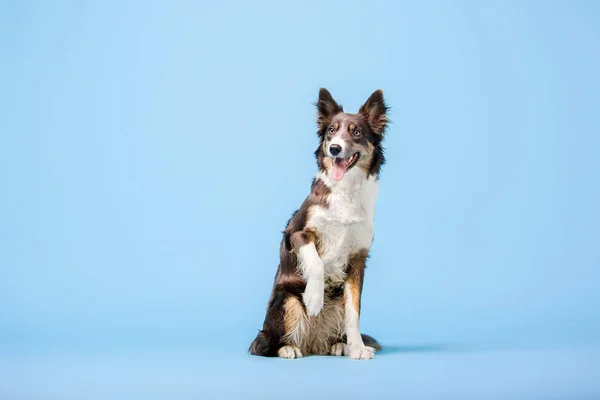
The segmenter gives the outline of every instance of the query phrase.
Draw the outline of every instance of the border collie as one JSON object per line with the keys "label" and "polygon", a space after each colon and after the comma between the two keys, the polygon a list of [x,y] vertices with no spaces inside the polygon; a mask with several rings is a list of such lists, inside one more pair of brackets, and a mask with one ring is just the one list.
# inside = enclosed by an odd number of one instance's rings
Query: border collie
{"label": "border collie", "polygon": [[385,161],[381,143],[388,124],[387,107],[381,90],[376,90],[360,108],[357,114],[346,114],[327,89],[321,88],[316,106],[319,146],[315,153],[319,171],[312,184],[310,193],[301,206],[288,221],[280,247],[280,260],[262,329],[252,343],[249,350],[252,355],[293,359],[307,354],[345,356],[354,359],[371,359],[381,347],[374,338],[360,333],[359,320],[364,272],[374,234],[374,213],[380,170]]}

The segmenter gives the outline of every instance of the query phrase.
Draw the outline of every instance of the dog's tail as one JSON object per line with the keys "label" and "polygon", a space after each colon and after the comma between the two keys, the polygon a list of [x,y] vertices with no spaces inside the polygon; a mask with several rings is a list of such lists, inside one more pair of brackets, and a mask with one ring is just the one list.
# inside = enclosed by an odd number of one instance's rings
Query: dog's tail
{"label": "dog's tail", "polygon": [[363,342],[365,345],[373,348],[377,351],[378,351],[382,350],[382,346],[377,340],[370,336],[365,334],[361,334]]}
{"label": "dog's tail", "polygon": [[274,340],[268,333],[263,330],[261,330],[250,346],[249,351],[252,355],[268,357],[273,357],[277,356],[277,345],[278,340]]}

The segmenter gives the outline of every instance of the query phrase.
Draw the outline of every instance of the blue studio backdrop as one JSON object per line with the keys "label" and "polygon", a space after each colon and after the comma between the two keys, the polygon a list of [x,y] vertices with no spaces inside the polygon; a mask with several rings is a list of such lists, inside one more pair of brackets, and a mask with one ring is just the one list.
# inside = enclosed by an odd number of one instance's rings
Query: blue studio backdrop
{"label": "blue studio backdrop", "polygon": [[[0,1],[0,398],[156,398],[301,397],[298,381],[316,398],[330,395],[486,398],[493,396],[600,396],[600,5],[593,1],[308,1],[304,2],[76,1]],[[313,152],[317,145],[314,104],[320,87],[327,87],[346,110],[354,113],[374,90],[382,88],[392,112],[375,220],[375,238],[365,280],[361,328],[388,347],[372,361],[356,362],[346,358],[310,357],[294,361],[250,357],[246,352],[262,322],[278,260],[278,246],[286,221],[307,195],[316,167]]]}

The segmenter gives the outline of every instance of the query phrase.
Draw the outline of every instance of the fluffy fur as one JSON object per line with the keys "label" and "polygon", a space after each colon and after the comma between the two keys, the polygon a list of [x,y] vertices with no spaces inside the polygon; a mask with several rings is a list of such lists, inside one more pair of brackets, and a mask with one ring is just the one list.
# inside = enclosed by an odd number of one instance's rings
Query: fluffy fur
{"label": "fluffy fur", "polygon": [[321,89],[316,105],[319,145],[315,153],[318,169],[309,194],[301,206],[288,221],[280,247],[280,260],[262,329],[249,347],[251,354],[270,357],[297,358],[311,354],[346,355],[353,359],[370,359],[381,347],[374,338],[360,333],[359,321],[364,272],[374,234],[374,213],[380,170],[385,161],[382,144],[388,121],[386,104],[381,90],[375,91],[356,114],[347,114],[326,89]]}

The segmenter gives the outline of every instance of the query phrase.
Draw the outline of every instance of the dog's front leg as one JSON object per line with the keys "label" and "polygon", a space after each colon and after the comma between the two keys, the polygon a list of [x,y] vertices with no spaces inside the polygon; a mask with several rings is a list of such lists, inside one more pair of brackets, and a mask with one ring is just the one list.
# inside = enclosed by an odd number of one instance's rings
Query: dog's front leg
{"label": "dog's front leg", "polygon": [[299,267],[306,282],[306,287],[303,296],[303,301],[309,316],[317,316],[320,312],[324,303],[324,265],[318,254],[315,244],[315,233],[304,230],[294,234],[292,238],[292,244],[296,251]]}
{"label": "dog's front leg", "polygon": [[368,251],[364,250],[353,255],[350,259],[347,272],[347,278],[344,287],[345,315],[345,327],[347,342],[346,352],[351,359],[370,359],[374,357],[375,348],[365,346],[360,331],[360,326],[359,321],[360,317],[361,301],[364,273]]}

